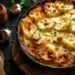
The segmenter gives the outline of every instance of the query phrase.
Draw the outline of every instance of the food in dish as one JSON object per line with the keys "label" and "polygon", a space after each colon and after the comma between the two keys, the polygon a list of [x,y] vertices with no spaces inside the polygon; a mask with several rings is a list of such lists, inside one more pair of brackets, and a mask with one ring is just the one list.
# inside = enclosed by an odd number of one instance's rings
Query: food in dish
{"label": "food in dish", "polygon": [[30,11],[28,15],[22,19],[21,18],[20,25],[20,29],[19,27],[20,33],[20,38],[21,42],[25,47],[25,51],[33,58],[39,62],[43,63],[41,64],[56,66],[62,67],[66,67],[71,65],[75,65],[75,10],[73,6],[73,4],[62,2],[57,1],[53,3],[51,2],[46,2],[41,5],[40,4],[38,5]]}
{"label": "food in dish", "polygon": [[71,2],[58,1],[56,1],[55,4],[56,8],[60,11],[63,12],[67,12],[73,9],[73,6]]}

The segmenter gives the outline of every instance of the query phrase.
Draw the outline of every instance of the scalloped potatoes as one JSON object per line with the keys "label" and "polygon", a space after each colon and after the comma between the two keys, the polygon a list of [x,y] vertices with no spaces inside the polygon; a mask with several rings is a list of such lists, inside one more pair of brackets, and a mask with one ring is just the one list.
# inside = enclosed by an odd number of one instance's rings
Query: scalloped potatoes
{"label": "scalloped potatoes", "polygon": [[27,16],[28,17],[23,18],[20,22],[20,35],[21,33],[20,37],[21,37],[20,39],[22,43],[26,46],[28,54],[30,54],[33,58],[42,63],[48,65],[55,64],[53,65],[65,67],[72,65],[75,65],[75,64],[72,63],[75,63],[75,10],[73,6],[73,4],[69,3],[61,2],[57,1],[54,3],[50,2],[46,2],[42,5],[39,5],[32,9]]}

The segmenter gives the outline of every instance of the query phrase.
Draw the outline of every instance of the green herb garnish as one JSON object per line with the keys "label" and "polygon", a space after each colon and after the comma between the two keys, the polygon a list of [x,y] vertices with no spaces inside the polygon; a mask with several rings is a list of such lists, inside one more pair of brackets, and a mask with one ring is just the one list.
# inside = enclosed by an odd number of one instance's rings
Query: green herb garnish
{"label": "green herb garnish", "polygon": [[28,0],[21,0],[21,3],[19,3],[23,6],[29,6],[30,5],[30,1]]}
{"label": "green herb garnish", "polygon": [[10,0],[12,5],[13,4],[15,3],[15,0]]}

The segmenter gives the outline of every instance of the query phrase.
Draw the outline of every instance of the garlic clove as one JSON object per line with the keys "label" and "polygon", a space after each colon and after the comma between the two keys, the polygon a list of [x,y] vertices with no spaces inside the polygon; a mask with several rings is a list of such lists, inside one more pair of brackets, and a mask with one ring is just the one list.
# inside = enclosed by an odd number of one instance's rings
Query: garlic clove
{"label": "garlic clove", "polygon": [[22,8],[20,4],[14,4],[10,9],[11,13],[16,14],[20,13],[21,12],[21,8]]}
{"label": "garlic clove", "polygon": [[11,30],[7,29],[2,29],[4,30],[0,30],[0,43],[4,43],[4,42],[8,41],[11,35]]}

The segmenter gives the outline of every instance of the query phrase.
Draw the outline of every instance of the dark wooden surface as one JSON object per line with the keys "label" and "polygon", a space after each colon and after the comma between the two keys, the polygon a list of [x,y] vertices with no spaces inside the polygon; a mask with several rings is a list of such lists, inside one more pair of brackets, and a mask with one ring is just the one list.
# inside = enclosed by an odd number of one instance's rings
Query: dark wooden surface
{"label": "dark wooden surface", "polygon": [[[28,8],[29,7],[25,7],[25,9],[24,7],[21,13],[17,15],[13,15],[9,14],[8,17],[9,15],[9,19],[5,26],[2,28],[9,28],[12,32],[10,40],[9,39],[8,44],[6,41],[6,44],[2,44],[4,45],[0,44],[0,48],[3,52],[5,57],[5,67],[4,67],[7,75],[22,75],[18,68],[16,66],[12,59],[12,55],[11,51],[12,53],[11,49],[12,51],[12,47],[14,40],[18,39],[16,38],[17,36],[17,28],[18,22],[20,18],[23,14]],[[11,5],[10,2],[10,0],[0,0],[0,3],[4,4],[8,9]],[[31,2],[29,3],[33,4],[34,3],[30,0]],[[17,1],[21,1],[19,0],[14,0]]]}
{"label": "dark wooden surface", "polygon": [[[5,44],[1,45],[3,44],[0,44],[0,48],[3,52],[5,57],[5,67],[4,67],[7,75],[23,75],[21,73],[15,64],[12,59],[12,52],[11,54],[12,50],[11,52],[13,44],[16,39],[17,41],[17,26],[20,18],[23,14],[28,8],[24,8],[20,14],[16,15],[8,15],[9,17],[9,19],[7,23],[3,28],[9,28],[12,32],[11,38],[10,38],[9,42],[4,45]],[[11,6],[10,4],[10,0],[0,0],[0,3],[4,4],[7,8]],[[31,6],[32,5],[35,3],[31,2]],[[18,1],[19,1],[20,0],[18,0]],[[35,1],[36,3],[36,0]],[[69,75],[70,75],[70,74],[69,73]],[[73,74],[72,73],[72,75],[73,75]]]}

